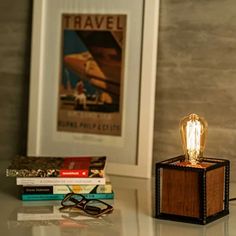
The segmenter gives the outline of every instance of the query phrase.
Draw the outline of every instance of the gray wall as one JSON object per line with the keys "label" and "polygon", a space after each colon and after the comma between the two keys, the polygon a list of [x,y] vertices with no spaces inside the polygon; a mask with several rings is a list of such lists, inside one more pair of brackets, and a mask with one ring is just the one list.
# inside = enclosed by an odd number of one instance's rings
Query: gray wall
{"label": "gray wall", "polygon": [[0,153],[1,159],[8,159],[13,157],[17,153],[24,152],[26,140],[27,116],[27,102],[28,98],[29,74],[30,35],[31,25],[31,0],[1,0],[0,3],[0,106],[1,110],[0,117]]}
{"label": "gray wall", "polygon": [[[236,80],[235,76],[236,68],[236,2],[232,0],[161,0],[159,38],[157,72],[157,85],[155,119],[154,152],[154,162],[178,155],[182,153],[178,126],[180,118],[190,113],[194,112],[206,118],[209,124],[209,130],[206,151],[207,156],[227,158],[232,159],[232,179],[236,180],[236,163],[235,159],[236,145]],[[17,153],[26,151],[27,112],[28,88],[29,84],[31,12],[32,0],[0,0],[0,7],[0,101],[1,106],[0,125],[0,153],[2,159],[10,159]]]}

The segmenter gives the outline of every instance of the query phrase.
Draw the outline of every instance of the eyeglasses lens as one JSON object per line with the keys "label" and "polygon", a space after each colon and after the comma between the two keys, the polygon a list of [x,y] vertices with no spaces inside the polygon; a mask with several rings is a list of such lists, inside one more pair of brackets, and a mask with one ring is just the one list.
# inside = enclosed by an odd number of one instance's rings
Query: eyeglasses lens
{"label": "eyeglasses lens", "polygon": [[63,201],[63,205],[66,206],[74,206],[78,204],[83,198],[81,195],[76,195],[76,194],[72,196],[68,196],[68,198],[67,198]]}
{"label": "eyeglasses lens", "polygon": [[84,209],[88,214],[95,215],[100,214],[108,209],[108,207],[105,203],[95,200],[91,200],[89,201],[88,201],[84,208]]}

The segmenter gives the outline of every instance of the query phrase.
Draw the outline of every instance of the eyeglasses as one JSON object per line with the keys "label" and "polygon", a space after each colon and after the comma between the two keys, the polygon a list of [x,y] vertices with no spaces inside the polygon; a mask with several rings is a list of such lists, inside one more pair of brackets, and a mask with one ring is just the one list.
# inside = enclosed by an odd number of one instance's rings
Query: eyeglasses
{"label": "eyeglasses", "polygon": [[73,210],[81,210],[85,212],[87,214],[91,216],[98,217],[102,215],[110,213],[113,211],[113,207],[105,202],[97,199],[86,199],[83,195],[74,193],[68,193],[64,198],[61,203],[62,207],[61,206],[60,211]]}

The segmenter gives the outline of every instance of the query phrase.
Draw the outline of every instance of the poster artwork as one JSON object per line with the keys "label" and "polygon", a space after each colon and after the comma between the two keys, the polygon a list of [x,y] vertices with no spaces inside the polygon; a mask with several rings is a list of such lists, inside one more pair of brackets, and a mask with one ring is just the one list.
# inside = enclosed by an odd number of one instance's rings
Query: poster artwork
{"label": "poster artwork", "polygon": [[120,136],[122,128],[122,109],[124,57],[124,52],[126,25],[126,15],[80,14],[62,14],[62,34],[61,71],[59,89],[58,115],[57,130],[60,131],[84,133]]}

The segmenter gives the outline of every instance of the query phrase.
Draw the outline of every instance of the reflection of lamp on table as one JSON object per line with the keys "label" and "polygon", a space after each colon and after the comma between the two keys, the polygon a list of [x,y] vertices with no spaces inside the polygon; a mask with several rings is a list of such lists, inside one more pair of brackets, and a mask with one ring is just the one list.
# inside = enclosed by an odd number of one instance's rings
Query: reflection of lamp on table
{"label": "reflection of lamp on table", "polygon": [[207,128],[207,124],[204,119],[195,114],[192,114],[182,119],[180,125],[182,141],[185,157],[183,155],[160,162],[156,164],[156,218],[165,219],[200,224],[206,224],[228,214],[229,214],[229,170],[230,164],[228,160],[202,157],[205,144],[205,139]]}

